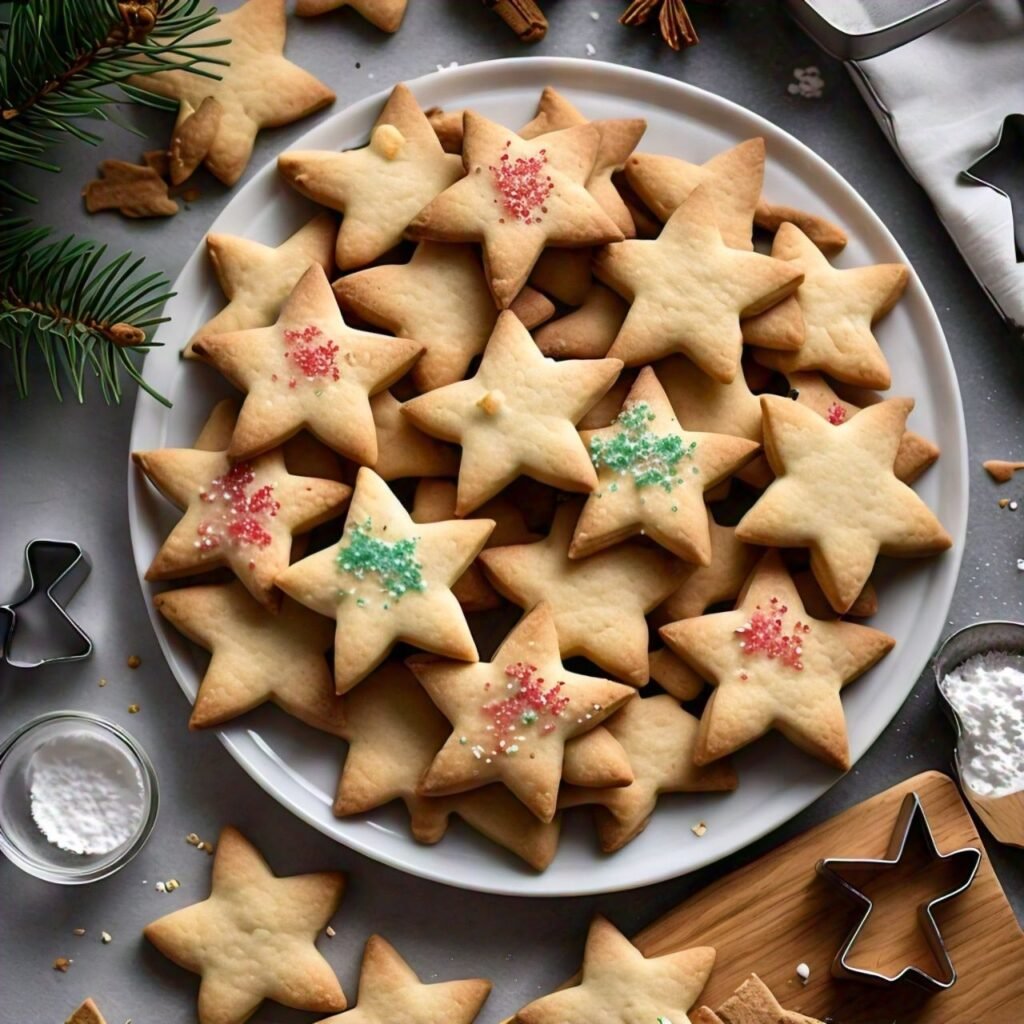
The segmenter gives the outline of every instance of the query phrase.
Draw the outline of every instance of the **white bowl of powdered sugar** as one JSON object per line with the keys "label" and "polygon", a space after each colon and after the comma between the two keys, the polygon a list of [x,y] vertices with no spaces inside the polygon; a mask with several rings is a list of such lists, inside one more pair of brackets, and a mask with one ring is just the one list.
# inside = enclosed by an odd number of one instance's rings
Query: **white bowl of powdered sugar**
{"label": "white bowl of powdered sugar", "polygon": [[158,802],[156,778],[151,762],[136,741],[115,723],[80,711],[57,711],[29,721],[0,744],[0,849],[13,863],[39,878],[65,884],[79,884],[107,877],[132,859],[145,843],[156,819]]}

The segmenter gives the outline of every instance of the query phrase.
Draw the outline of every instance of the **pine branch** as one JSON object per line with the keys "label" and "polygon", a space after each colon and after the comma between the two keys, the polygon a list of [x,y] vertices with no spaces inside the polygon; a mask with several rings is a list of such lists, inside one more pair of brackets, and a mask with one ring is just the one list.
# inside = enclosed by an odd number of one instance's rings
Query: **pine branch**
{"label": "pine branch", "polygon": [[35,348],[42,356],[58,399],[62,399],[61,379],[67,382],[80,402],[84,400],[85,380],[92,370],[108,403],[122,400],[122,374],[127,376],[164,405],[170,404],[142,380],[138,357],[153,346],[146,332],[167,319],[156,314],[170,296],[166,279],[160,273],[140,274],[143,259],[125,253],[105,262],[106,247],[70,236],[50,242],[48,229],[32,227],[26,219],[1,218],[0,223],[0,349],[7,349],[20,396],[28,394],[29,354]]}
{"label": "pine branch", "polygon": [[[217,22],[216,9],[200,5],[204,0],[20,0],[14,4],[0,44],[0,163],[20,163],[52,172],[59,169],[45,157],[46,149],[66,134],[93,145],[100,141],[100,136],[80,123],[85,118],[114,121],[112,106],[124,99],[163,109],[174,109],[174,102],[127,85],[127,78],[175,68],[214,78],[219,77],[203,65],[227,63],[208,51],[227,40],[189,41],[189,36]],[[0,192],[28,197],[0,177]]]}

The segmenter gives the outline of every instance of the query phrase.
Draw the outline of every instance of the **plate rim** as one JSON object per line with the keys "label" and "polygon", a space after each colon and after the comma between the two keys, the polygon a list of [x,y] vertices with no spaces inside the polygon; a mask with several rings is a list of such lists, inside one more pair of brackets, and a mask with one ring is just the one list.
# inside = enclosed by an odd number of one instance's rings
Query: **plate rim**
{"label": "plate rim", "polygon": [[[564,79],[594,75],[683,94],[691,101],[717,105],[731,115],[759,122],[769,143],[772,135],[780,137],[814,168],[823,172],[824,182],[845,192],[910,269],[910,290],[920,290],[921,310],[940,341],[941,377],[950,387],[945,408],[953,413],[959,452],[943,452],[943,460],[962,485],[952,499],[958,523],[945,525],[953,537],[953,548],[942,556],[948,566],[941,576],[941,591],[928,595],[931,603],[938,596],[937,635],[930,651],[940,639],[960,574],[968,523],[969,497],[969,451],[965,417],[955,365],[937,312],[914,267],[893,234],[858,190],[835,168],[794,135],[750,108],[701,87],[654,72],[598,60],[551,56],[523,56],[479,61],[432,72],[404,82],[416,94],[440,81],[452,83],[464,93],[494,87],[493,76],[524,72],[538,77],[538,88],[552,77]],[[342,836],[328,829],[303,804],[272,781],[265,769],[240,748],[238,734],[260,744],[242,722],[214,731],[230,755],[265,792],[301,820],[329,838],[373,860],[409,874],[460,889],[492,894],[545,898],[592,895],[633,890],[697,871],[753,844],[808,809],[846,775],[837,772],[812,798],[782,819],[748,833],[721,853],[698,859],[683,868],[668,861],[645,873],[642,878],[627,877],[614,882],[535,890],[544,873],[497,874],[494,881],[461,880],[442,858],[430,858],[432,847],[415,847],[427,856],[409,859],[380,849],[356,836]],[[137,577],[149,618],[168,668],[187,698],[191,699],[176,668],[177,656],[171,649],[171,630],[156,610],[144,575],[147,566],[140,561],[141,503],[139,493],[145,485],[127,459],[129,530]],[[204,258],[204,238],[215,231],[252,187],[275,175],[276,154],[247,180],[209,225],[174,281],[174,292]],[[340,117],[356,119],[381,106],[393,84],[323,117],[285,148],[294,149],[310,145],[306,140]],[[141,392],[136,401],[129,442],[130,450],[137,450],[136,437],[154,417],[166,416],[168,412]],[[930,653],[892,716],[872,730],[851,771],[898,715],[930,661]],[[155,340],[161,341],[173,330],[169,322],[160,326]]]}

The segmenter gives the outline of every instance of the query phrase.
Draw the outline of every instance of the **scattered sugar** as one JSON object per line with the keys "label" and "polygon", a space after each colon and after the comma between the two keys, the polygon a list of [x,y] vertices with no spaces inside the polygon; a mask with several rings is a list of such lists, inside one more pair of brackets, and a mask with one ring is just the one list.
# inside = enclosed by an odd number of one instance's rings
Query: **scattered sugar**
{"label": "scattered sugar", "polygon": [[812,66],[805,68],[794,68],[793,76],[796,81],[790,83],[787,88],[789,94],[808,99],[818,99],[823,95],[825,82],[816,66]]}
{"label": "scattered sugar", "polygon": [[587,55],[592,57],[597,53],[596,48],[592,43],[587,43],[585,47],[585,51]]}
{"label": "scattered sugar", "polygon": [[958,751],[963,782],[981,796],[1000,797],[1024,789],[1024,655],[993,651],[970,658],[944,677],[940,684],[940,690],[959,715],[964,730]]}

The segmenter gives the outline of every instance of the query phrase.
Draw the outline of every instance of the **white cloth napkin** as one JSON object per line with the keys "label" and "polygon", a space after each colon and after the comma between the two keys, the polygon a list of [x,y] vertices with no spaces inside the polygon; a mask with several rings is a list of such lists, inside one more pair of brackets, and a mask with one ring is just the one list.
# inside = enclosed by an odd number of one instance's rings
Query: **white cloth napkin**
{"label": "white cloth napkin", "polygon": [[963,180],[960,174],[995,144],[1005,115],[1024,112],[1024,4],[1019,0],[984,0],[954,20],[884,55],[850,64],[851,73],[907,169],[928,193],[950,235],[983,287],[1007,319],[1024,330],[1024,263],[1017,263],[1010,200],[993,189]]}

